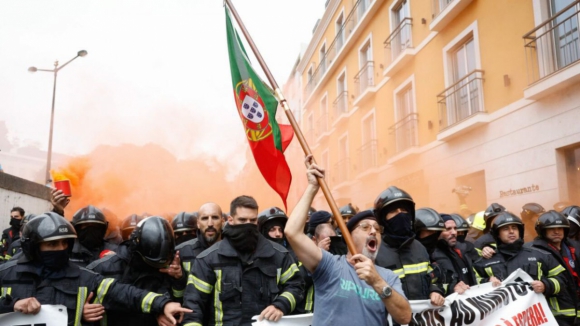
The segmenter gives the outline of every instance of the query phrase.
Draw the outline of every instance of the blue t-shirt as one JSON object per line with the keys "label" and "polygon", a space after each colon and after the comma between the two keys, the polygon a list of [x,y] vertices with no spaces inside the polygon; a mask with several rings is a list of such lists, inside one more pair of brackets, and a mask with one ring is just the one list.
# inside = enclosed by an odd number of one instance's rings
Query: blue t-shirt
{"label": "blue t-shirt", "polygon": [[[359,278],[353,266],[347,260],[345,255],[340,256],[331,254],[322,249],[322,258],[313,274],[315,290],[316,305],[314,311],[313,326],[326,325],[339,326],[343,325],[350,326],[355,324],[362,325],[384,325],[387,317],[387,311],[377,292],[369,285]],[[375,265],[379,274],[395,291],[404,296],[400,280],[392,271]]]}

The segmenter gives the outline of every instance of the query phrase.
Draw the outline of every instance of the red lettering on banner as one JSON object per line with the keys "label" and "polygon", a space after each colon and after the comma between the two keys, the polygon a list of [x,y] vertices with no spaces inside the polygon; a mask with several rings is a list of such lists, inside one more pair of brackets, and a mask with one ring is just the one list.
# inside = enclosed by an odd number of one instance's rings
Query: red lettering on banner
{"label": "red lettering on banner", "polygon": [[548,322],[548,320],[544,313],[542,305],[539,303],[537,303],[513,316],[507,320],[502,318],[502,320],[506,326],[538,326],[544,324]]}

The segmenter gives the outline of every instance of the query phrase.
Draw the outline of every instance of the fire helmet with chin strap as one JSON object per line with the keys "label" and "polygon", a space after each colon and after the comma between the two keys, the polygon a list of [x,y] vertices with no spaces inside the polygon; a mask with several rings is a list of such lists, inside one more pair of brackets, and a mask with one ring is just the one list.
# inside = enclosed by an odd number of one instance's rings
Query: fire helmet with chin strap
{"label": "fire helmet with chin strap", "polygon": [[379,194],[374,203],[374,213],[381,225],[385,226],[386,222],[386,215],[391,211],[398,208],[402,208],[406,210],[410,216],[412,225],[415,223],[415,203],[410,195],[405,191],[394,186],[390,186]]}
{"label": "fire helmet with chin strap", "polygon": [[152,216],[141,220],[131,235],[130,244],[132,251],[137,253],[143,260],[147,264],[155,268],[163,268],[169,265],[173,260],[175,252],[175,241],[172,228],[169,222],[165,219],[159,216]]}
{"label": "fire helmet with chin strap", "polygon": [[279,225],[284,228],[288,219],[287,216],[283,210],[277,207],[271,207],[263,211],[258,214],[258,229],[262,235],[268,237],[269,228],[273,225]]}
{"label": "fire helmet with chin strap", "polygon": [[68,251],[71,252],[74,244],[74,240],[77,236],[75,229],[72,224],[59,214],[52,212],[48,212],[36,216],[27,222],[22,232],[21,243],[22,250],[25,256],[31,260],[38,260],[40,252],[40,243],[45,242],[63,239],[68,239]]}
{"label": "fire helmet with chin strap", "polygon": [[537,234],[541,237],[545,237],[545,230],[551,228],[564,228],[564,238],[567,238],[570,230],[570,223],[566,217],[562,214],[554,210],[550,210],[540,215],[535,225],[535,229]]}
{"label": "fire helmet with chin strap", "polygon": [[496,241],[500,241],[499,238],[499,233],[500,229],[504,226],[511,225],[516,225],[519,230],[519,235],[520,239],[524,239],[524,225],[520,218],[510,212],[506,211],[502,211],[495,215],[495,219],[492,223],[490,232]]}

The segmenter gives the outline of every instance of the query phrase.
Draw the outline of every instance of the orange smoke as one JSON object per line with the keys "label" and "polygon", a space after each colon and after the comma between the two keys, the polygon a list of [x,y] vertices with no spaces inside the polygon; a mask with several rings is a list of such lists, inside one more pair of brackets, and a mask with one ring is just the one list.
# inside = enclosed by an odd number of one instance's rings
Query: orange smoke
{"label": "orange smoke", "polygon": [[[116,225],[124,218],[134,213],[138,214],[147,213],[167,217],[181,211],[195,212],[203,203],[210,201],[218,203],[224,212],[229,212],[229,204],[234,197],[243,194],[254,196],[258,202],[261,210],[271,206],[281,206],[282,202],[274,191],[267,184],[259,173],[251,156],[247,156],[246,166],[233,180],[227,181],[226,176],[227,167],[211,157],[201,157],[196,160],[177,160],[175,156],[158,145],[150,144],[142,146],[125,144],[118,146],[100,146],[88,155],[74,158],[53,172],[53,178],[70,179],[72,191],[71,201],[66,209],[65,216],[70,220],[77,210],[88,205],[93,205],[110,211],[107,217],[111,220],[111,224]],[[302,173],[298,178],[304,178]]]}

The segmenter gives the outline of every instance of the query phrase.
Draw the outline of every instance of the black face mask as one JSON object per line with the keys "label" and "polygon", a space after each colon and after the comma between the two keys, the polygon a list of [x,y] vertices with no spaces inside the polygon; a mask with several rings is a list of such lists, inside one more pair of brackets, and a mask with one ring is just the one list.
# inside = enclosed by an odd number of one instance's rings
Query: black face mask
{"label": "black face mask", "polygon": [[69,255],[68,249],[63,250],[55,251],[39,251],[40,260],[43,266],[48,269],[54,271],[60,270],[66,267],[68,263],[69,259]]}
{"label": "black face mask", "polygon": [[522,239],[518,239],[513,242],[514,243],[508,244],[504,243],[498,240],[497,245],[497,247],[500,252],[509,256],[514,256],[518,253],[519,253],[522,248],[524,244],[524,242]]}
{"label": "black face mask", "polygon": [[12,228],[17,229],[19,229],[21,226],[22,219],[11,218],[10,220],[10,224]]}
{"label": "black face mask", "polygon": [[195,234],[188,233],[184,235],[182,235],[180,236],[175,239],[175,244],[176,246],[182,243],[196,238],[198,236]]}
{"label": "black face mask", "polygon": [[104,233],[101,228],[95,227],[86,227],[86,228],[78,230],[78,237],[80,244],[87,248],[91,250],[100,247],[103,243]]}
{"label": "black face mask", "polygon": [[392,235],[403,237],[407,237],[413,235],[412,228],[411,216],[409,213],[405,213],[401,212],[392,218],[386,221],[385,233],[386,232]]}
{"label": "black face mask", "polygon": [[458,235],[456,236],[457,240],[457,241],[462,243],[465,242],[466,236],[466,234],[462,234],[464,235]]}
{"label": "black face mask", "polygon": [[250,253],[254,252],[257,246],[258,239],[259,233],[257,225],[249,223],[243,223],[245,224],[233,225],[229,225],[224,229],[223,234],[224,237],[228,238],[233,247],[237,250],[243,253]]}
{"label": "black face mask", "polygon": [[434,250],[439,238],[440,232],[435,233],[423,238],[417,239],[427,250],[431,254]]}

